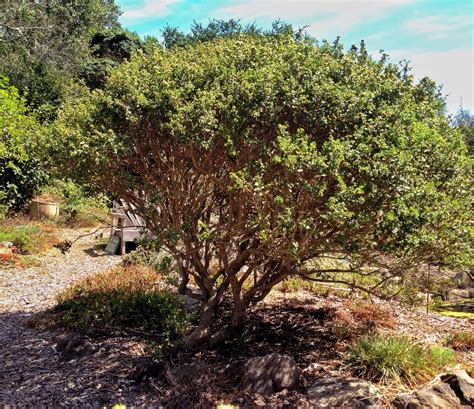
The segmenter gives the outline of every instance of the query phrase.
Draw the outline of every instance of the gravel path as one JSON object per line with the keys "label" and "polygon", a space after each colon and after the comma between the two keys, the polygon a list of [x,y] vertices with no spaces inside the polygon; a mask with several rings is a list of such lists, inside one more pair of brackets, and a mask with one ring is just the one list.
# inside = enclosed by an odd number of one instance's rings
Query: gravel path
{"label": "gravel path", "polygon": [[[54,305],[56,295],[72,283],[79,279],[99,271],[112,267],[120,261],[121,256],[109,256],[103,251],[99,241],[92,235],[83,238],[73,246],[69,253],[62,255],[59,250],[53,249],[48,253],[38,258],[39,265],[21,269],[0,269],[0,313],[31,312],[45,309]],[[63,239],[74,239],[80,234],[84,234],[84,231],[64,230],[62,233]]]}
{"label": "gravel path", "polygon": [[[96,341],[98,350],[94,355],[83,358],[79,361],[62,361],[54,348],[61,333],[28,328],[25,324],[25,319],[54,305],[56,295],[74,281],[86,276],[113,266],[122,259],[118,256],[107,256],[101,248],[100,243],[91,235],[77,243],[67,255],[62,255],[56,248],[42,257],[38,266],[21,269],[0,269],[0,407],[100,407],[122,402],[130,402],[130,397],[136,405],[140,405],[141,395],[138,390],[131,397],[130,382],[125,376],[133,366],[134,361],[144,355],[144,345],[140,340],[112,338]],[[63,232],[65,240],[76,237],[81,232],[67,230]]]}

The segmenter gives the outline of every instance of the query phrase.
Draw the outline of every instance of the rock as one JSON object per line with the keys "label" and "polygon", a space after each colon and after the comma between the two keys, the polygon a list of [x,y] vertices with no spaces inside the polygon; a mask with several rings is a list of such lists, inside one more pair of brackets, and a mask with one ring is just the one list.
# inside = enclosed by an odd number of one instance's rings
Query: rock
{"label": "rock", "polygon": [[177,382],[185,384],[187,383],[191,383],[198,378],[209,375],[209,370],[207,366],[203,363],[199,362],[193,362],[178,366],[174,368],[167,374],[168,382],[171,384]]}
{"label": "rock", "polygon": [[458,287],[463,289],[465,288],[474,287],[474,272],[463,271],[458,273],[457,273],[454,279]]}
{"label": "rock", "polygon": [[465,299],[474,298],[474,288],[467,288],[463,289],[454,289],[449,291],[447,295],[447,298],[449,301],[461,299]]}
{"label": "rock", "polygon": [[474,404],[474,381],[463,369],[440,375],[440,381],[432,385],[420,389],[412,393],[398,396],[393,402],[394,407],[398,409],[443,409],[448,408],[452,409],[471,408]]}
{"label": "rock", "polygon": [[330,407],[371,408],[376,405],[380,398],[377,388],[372,384],[366,381],[355,378],[335,377],[319,378],[312,386],[308,388],[308,394],[312,401],[319,407],[325,408]]}
{"label": "rock", "polygon": [[77,334],[69,334],[62,337],[57,341],[56,350],[60,353],[62,358],[67,361],[74,359],[78,359],[91,354],[95,353],[97,349],[91,342],[89,338],[83,335]]}
{"label": "rock", "polygon": [[449,385],[455,392],[461,401],[462,404],[468,404],[474,406],[474,379],[469,376],[465,370],[457,370],[445,374],[441,376],[441,380]]}
{"label": "rock", "polygon": [[163,376],[166,370],[166,366],[164,362],[156,362],[149,359],[144,359],[137,365],[135,369],[130,376],[135,382],[139,383],[150,378],[159,378]]}
{"label": "rock", "polygon": [[265,356],[250,358],[244,365],[242,373],[242,379],[241,386],[243,391],[252,393],[269,394],[280,391],[284,389],[290,389],[295,387],[299,384],[300,376],[300,371],[295,360],[290,356],[273,353]]}
{"label": "rock", "polygon": [[446,383],[439,383],[417,391],[412,394],[405,394],[398,397],[393,401],[394,408],[403,409],[407,408],[412,409],[441,409],[452,408],[450,409],[462,408],[461,403],[452,389]]}

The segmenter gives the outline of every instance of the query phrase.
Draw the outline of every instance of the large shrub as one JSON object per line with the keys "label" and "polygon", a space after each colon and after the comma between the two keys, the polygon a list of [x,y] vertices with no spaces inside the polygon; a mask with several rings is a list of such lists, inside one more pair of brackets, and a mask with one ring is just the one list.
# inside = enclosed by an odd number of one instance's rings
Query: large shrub
{"label": "large shrub", "polygon": [[17,89],[9,85],[8,80],[0,76],[0,204],[12,210],[20,210],[46,180],[47,174],[42,164],[39,147],[43,130],[34,118],[27,114],[24,101],[19,95]]}
{"label": "large shrub", "polygon": [[[406,273],[423,261],[440,262],[460,261],[469,255],[468,162],[464,140],[447,122],[436,85],[427,78],[416,84],[406,69],[371,59],[363,47],[344,53],[340,43],[319,45],[287,35],[236,37],[135,55],[112,74],[104,90],[76,92],[70,103],[64,106],[57,123],[58,150],[67,161],[67,167],[91,183],[134,204],[163,247],[170,253],[182,278],[178,289],[204,301],[199,324],[186,341],[190,347],[206,342],[213,344],[233,335],[246,321],[248,308],[266,297],[274,286],[292,274],[319,281],[349,282],[339,277],[342,272],[379,276],[378,282],[367,285],[366,291],[377,292],[389,278],[404,279]],[[231,309],[228,325],[212,326],[223,311],[222,304]],[[191,279],[200,290],[195,292],[187,286]],[[233,303],[222,303],[227,295],[232,298]]]}

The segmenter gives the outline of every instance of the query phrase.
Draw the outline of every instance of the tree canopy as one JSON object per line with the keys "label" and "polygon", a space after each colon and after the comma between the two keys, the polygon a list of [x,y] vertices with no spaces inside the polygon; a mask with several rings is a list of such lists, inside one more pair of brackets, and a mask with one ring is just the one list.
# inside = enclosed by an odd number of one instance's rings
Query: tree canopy
{"label": "tree canopy", "polygon": [[8,77],[13,85],[17,87],[26,98],[30,108],[37,110],[41,118],[46,120],[53,118],[66,84],[71,80],[77,77],[80,67],[85,59],[89,58],[89,39],[95,31],[114,28],[118,26],[117,20],[119,11],[113,0],[79,0],[74,2],[57,0],[5,0],[0,3],[0,52],[2,56],[0,63],[0,73]]}
{"label": "tree canopy", "polygon": [[[469,164],[462,136],[445,119],[437,87],[427,79],[416,84],[407,72],[383,61],[373,61],[363,49],[343,53],[339,44],[318,46],[309,40],[295,41],[292,35],[266,36],[242,36],[138,54],[113,72],[104,90],[84,91],[62,109],[57,125],[58,138],[69,166],[75,165],[90,182],[133,203],[175,263],[180,275],[180,290],[204,301],[200,323],[188,340],[188,345],[220,341],[244,324],[248,307],[263,299],[275,285],[292,274],[319,281],[341,281],[340,273],[376,274],[382,280],[366,290],[373,291],[385,287],[381,284],[395,277],[402,280],[405,272],[425,261],[443,263],[469,256],[468,188]],[[234,303],[228,328],[213,334],[211,326],[227,293]],[[188,287],[190,280],[200,288],[197,292]],[[327,267],[328,259],[337,262]]]}
{"label": "tree canopy", "polygon": [[0,76],[0,204],[8,209],[20,210],[27,200],[31,198],[36,191],[46,181],[46,171],[37,154],[43,132],[43,130],[34,117],[27,115],[24,101],[20,97],[17,89],[9,85],[6,78]]}

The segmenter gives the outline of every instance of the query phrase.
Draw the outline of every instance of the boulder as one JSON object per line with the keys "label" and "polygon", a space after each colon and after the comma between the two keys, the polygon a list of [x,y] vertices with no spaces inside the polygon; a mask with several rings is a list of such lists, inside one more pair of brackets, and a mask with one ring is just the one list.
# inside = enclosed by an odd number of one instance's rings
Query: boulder
{"label": "boulder", "polygon": [[309,396],[314,404],[321,408],[345,407],[352,408],[366,408],[375,407],[380,398],[379,392],[374,385],[366,381],[357,378],[335,377],[327,377],[319,379],[309,387],[307,391]]}
{"label": "boulder", "polygon": [[460,401],[452,389],[446,383],[440,383],[421,389],[410,394],[403,394],[397,397],[393,402],[393,406],[398,409],[403,409],[407,408],[412,409],[444,409],[449,408],[453,409],[462,408]]}
{"label": "boulder", "polygon": [[474,271],[469,272],[467,271],[464,271],[457,273],[454,279],[458,287],[463,289],[465,288],[474,287]]}
{"label": "boulder", "polygon": [[445,374],[441,376],[441,380],[449,385],[453,389],[460,400],[462,404],[471,405],[474,407],[474,379],[469,376],[465,370],[457,370]]}
{"label": "boulder", "polygon": [[458,370],[440,375],[440,381],[434,384],[420,389],[412,393],[400,395],[393,402],[393,406],[398,409],[443,409],[448,408],[453,409],[470,408],[474,407],[474,380],[463,370]]}
{"label": "boulder", "polygon": [[300,378],[300,371],[296,362],[291,356],[274,353],[268,355],[259,357],[254,357],[247,360],[243,367],[241,387],[244,392],[263,394],[270,394],[281,391],[284,389],[290,389],[298,386]]}
{"label": "boulder", "polygon": [[75,359],[79,359],[86,356],[90,355],[96,352],[97,348],[93,345],[89,338],[83,335],[77,334],[69,334],[58,339],[56,346],[56,350],[61,354],[62,359],[67,361]]}
{"label": "boulder", "polygon": [[448,301],[463,299],[467,299],[474,298],[474,288],[466,288],[464,289],[453,289],[448,292],[447,297]]}

